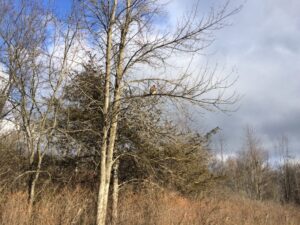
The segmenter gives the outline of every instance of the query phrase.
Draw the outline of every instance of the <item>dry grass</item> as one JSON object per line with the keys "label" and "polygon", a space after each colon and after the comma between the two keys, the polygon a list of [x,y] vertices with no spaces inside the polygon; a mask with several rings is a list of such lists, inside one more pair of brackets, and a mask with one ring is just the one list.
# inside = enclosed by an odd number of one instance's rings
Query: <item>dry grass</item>
{"label": "dry grass", "polygon": [[[292,206],[282,206],[278,204],[270,202],[260,202],[233,196],[226,198],[205,198],[200,201],[189,200],[178,195],[176,193],[163,191],[144,191],[137,194],[128,190],[122,193],[120,201],[119,216],[119,225],[210,225],[300,225],[300,209]],[[90,225],[94,224],[95,206],[95,201],[91,193],[81,188],[71,190],[64,189],[58,192],[45,194],[36,204],[34,210],[32,218],[28,218],[27,207],[26,203],[27,197],[23,192],[14,193],[3,196],[0,202],[0,224],[11,225],[66,225],[70,224],[85,225]]]}
{"label": "dry grass", "polygon": [[92,208],[93,202],[87,192],[78,188],[72,191],[64,190],[55,194],[48,194],[43,196],[35,205],[32,217],[29,219],[27,205],[27,194],[21,192],[17,193],[11,194],[5,198],[0,207],[0,224],[11,225],[53,225],[84,224],[93,224],[93,213]]}
{"label": "dry grass", "polygon": [[150,224],[165,225],[246,225],[300,225],[300,208],[289,206],[282,206],[273,202],[260,202],[247,199],[243,199],[237,196],[232,196],[225,199],[215,198],[205,198],[200,201],[192,201],[172,193],[165,193],[136,195],[128,193],[122,197],[126,199],[122,201],[120,219],[120,224],[125,225],[129,224],[136,225],[146,225]]}

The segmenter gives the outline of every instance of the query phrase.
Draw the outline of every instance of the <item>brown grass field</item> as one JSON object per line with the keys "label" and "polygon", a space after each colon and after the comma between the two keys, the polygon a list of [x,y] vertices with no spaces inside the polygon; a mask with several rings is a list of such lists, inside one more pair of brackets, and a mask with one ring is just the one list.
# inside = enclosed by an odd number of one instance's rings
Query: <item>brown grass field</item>
{"label": "brown grass field", "polygon": [[[174,192],[160,191],[144,191],[138,193],[128,190],[122,192],[119,204],[119,220],[118,224],[123,225],[300,225],[300,209],[295,206],[289,205],[284,206],[273,202],[262,202],[246,199],[232,195],[228,195],[228,197],[206,197],[199,200],[190,200],[180,196]],[[7,225],[66,225],[70,224],[81,225],[90,225],[94,224],[95,206],[95,199],[91,193],[81,188],[70,190],[65,189],[58,191],[48,192],[36,202],[32,217],[28,218],[27,197],[26,193],[21,192],[6,194],[1,196],[0,209],[0,224]]]}

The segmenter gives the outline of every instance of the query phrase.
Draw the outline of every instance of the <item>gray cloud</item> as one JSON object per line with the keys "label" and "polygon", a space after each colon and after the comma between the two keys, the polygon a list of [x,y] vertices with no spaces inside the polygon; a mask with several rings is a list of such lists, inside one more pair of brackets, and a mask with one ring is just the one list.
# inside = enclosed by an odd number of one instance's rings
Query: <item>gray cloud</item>
{"label": "gray cloud", "polygon": [[[290,1],[288,5],[286,1],[256,1],[250,1],[245,6],[243,10],[237,17],[237,26],[230,27],[216,44],[216,49],[220,48],[218,59],[226,58],[227,63],[234,63],[239,70],[240,79],[238,83],[238,91],[246,96],[242,100],[240,110],[231,118],[227,118],[223,116],[217,116],[226,133],[229,138],[233,127],[227,124],[236,124],[235,128],[240,131],[245,124],[253,125],[268,147],[272,149],[272,142],[281,135],[284,134],[288,136],[290,140],[290,147],[293,155],[299,157],[300,153],[300,106],[299,102],[300,96],[300,66],[299,68],[300,54],[299,44],[300,36],[300,23],[298,13],[300,6],[299,1]],[[237,40],[237,45],[234,44],[234,40]],[[240,146],[241,143],[234,143]],[[256,14],[258,8],[259,13]]]}
{"label": "gray cloud", "polygon": [[[213,46],[208,51],[216,53],[208,56],[209,62],[218,62],[224,65],[229,69],[233,67],[237,67],[239,78],[236,87],[237,91],[244,96],[240,103],[240,109],[229,116],[220,113],[208,114],[203,118],[198,118],[202,121],[202,126],[208,127],[222,126],[223,133],[228,143],[228,151],[235,151],[239,149],[242,144],[243,129],[246,125],[250,125],[254,127],[264,143],[265,146],[271,150],[275,139],[284,134],[289,137],[292,154],[300,158],[300,46],[300,19],[299,15],[300,5],[300,1],[296,0],[285,1],[283,0],[252,0],[246,2],[241,12],[229,19],[233,25],[216,32],[216,40]],[[184,8],[183,3],[187,5],[186,1],[180,1],[178,0],[172,3],[173,15],[169,18],[174,18],[176,13],[181,13]],[[245,1],[240,0],[232,1],[233,5],[239,5]],[[206,11],[208,4],[206,0],[202,8]],[[216,3],[218,4],[223,2],[220,0]]]}

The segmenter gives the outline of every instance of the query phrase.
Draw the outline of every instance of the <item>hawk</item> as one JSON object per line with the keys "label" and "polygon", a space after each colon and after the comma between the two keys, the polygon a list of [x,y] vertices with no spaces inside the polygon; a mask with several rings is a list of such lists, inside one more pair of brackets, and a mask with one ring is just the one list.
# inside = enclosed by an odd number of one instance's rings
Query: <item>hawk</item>
{"label": "hawk", "polygon": [[155,85],[152,85],[150,89],[150,95],[153,95],[157,93],[157,89]]}

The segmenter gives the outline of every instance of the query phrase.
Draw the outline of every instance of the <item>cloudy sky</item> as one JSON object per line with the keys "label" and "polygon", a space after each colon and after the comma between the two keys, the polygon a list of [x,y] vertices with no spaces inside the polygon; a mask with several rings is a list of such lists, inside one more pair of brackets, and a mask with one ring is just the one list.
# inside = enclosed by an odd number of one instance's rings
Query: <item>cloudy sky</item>
{"label": "cloudy sky", "polygon": [[[266,148],[271,151],[274,149],[273,145],[277,138],[284,134],[288,137],[290,149],[293,155],[300,159],[300,19],[299,15],[300,7],[300,0],[256,0],[240,1],[232,1],[232,5],[244,4],[243,9],[236,15],[229,19],[232,25],[216,33],[216,40],[214,44],[211,48],[215,53],[207,56],[212,62],[215,61],[229,68],[235,68],[239,77],[238,81],[236,85],[236,89],[243,97],[241,100],[239,110],[228,116],[221,113],[206,115],[204,125],[212,127],[216,125],[220,126],[227,141],[227,152],[229,153],[237,150],[241,147],[244,128],[248,125],[252,126],[260,137]],[[202,1],[207,2],[219,3],[223,1]]]}
{"label": "cloudy sky", "polygon": [[[232,24],[215,33],[217,38],[214,43],[205,53],[205,57],[212,65],[216,63],[230,72],[233,68],[238,78],[235,88],[242,97],[239,110],[228,115],[221,113],[207,114],[198,118],[197,121],[200,127],[208,130],[217,126],[222,127],[222,134],[226,141],[226,153],[233,153],[241,148],[244,129],[248,125],[252,126],[268,150],[273,151],[274,142],[282,135],[286,135],[289,140],[290,152],[300,160],[300,15],[300,0],[231,0],[231,8],[243,5],[242,11],[227,20]],[[168,21],[175,21],[195,0],[171,0],[168,6]],[[212,6],[221,6],[226,0],[201,0],[199,10],[204,13]],[[58,1],[59,8],[63,12],[69,4],[69,0]]]}

